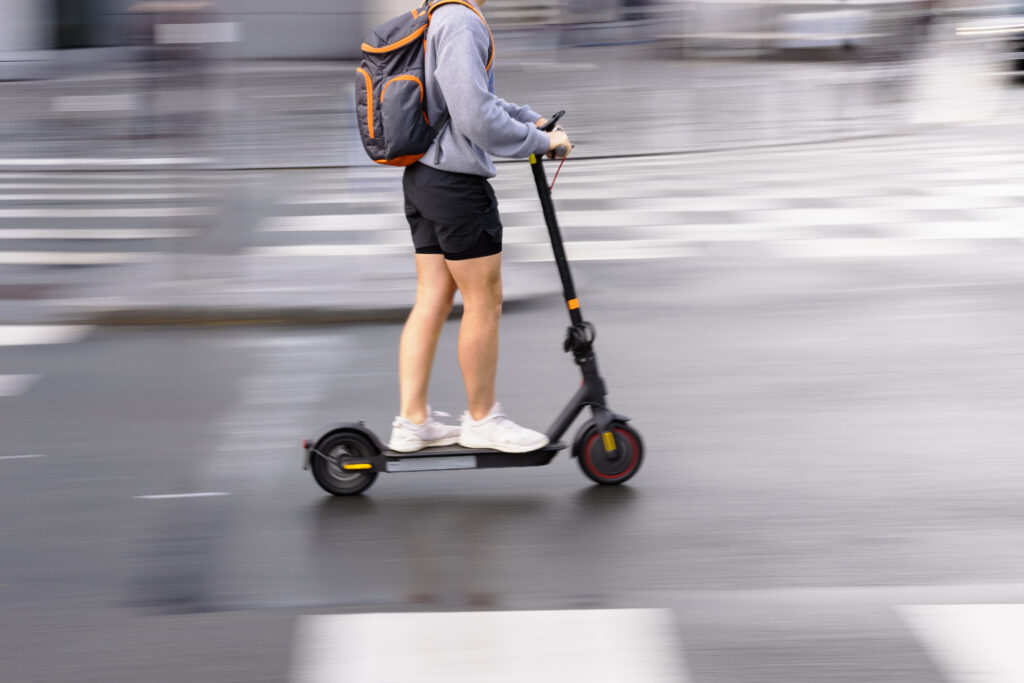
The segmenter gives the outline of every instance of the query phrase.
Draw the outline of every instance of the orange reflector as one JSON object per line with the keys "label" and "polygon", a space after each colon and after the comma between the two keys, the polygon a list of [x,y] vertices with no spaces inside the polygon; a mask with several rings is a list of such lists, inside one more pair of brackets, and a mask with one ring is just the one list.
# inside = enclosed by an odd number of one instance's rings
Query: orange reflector
{"label": "orange reflector", "polygon": [[578,298],[573,299],[567,301],[569,310],[575,310],[580,308],[580,304]]}
{"label": "orange reflector", "polygon": [[361,470],[372,469],[372,464],[368,463],[350,463],[342,465],[343,469],[348,470]]}
{"label": "orange reflector", "polygon": [[537,162],[537,158],[535,154],[531,154],[529,158],[531,165],[535,165]]}
{"label": "orange reflector", "polygon": [[608,452],[612,452],[616,450],[616,445],[614,436],[612,432],[609,431],[602,434],[605,451]]}

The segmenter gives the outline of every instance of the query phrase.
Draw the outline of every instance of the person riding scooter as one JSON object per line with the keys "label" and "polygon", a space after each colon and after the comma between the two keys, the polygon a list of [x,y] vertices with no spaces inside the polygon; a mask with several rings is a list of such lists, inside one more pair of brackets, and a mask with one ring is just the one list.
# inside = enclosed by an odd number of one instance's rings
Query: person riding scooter
{"label": "person riding scooter", "polygon": [[[424,156],[405,170],[403,181],[405,212],[411,229],[417,273],[417,295],[401,336],[399,359],[400,406],[387,447],[404,454],[432,446],[459,445],[471,448],[488,448],[508,453],[526,453],[546,446],[548,436],[510,421],[495,398],[499,324],[502,304],[501,256],[502,228],[496,197],[488,180],[497,174],[490,155],[519,158],[572,147],[564,131],[541,132],[546,120],[532,109],[509,103],[495,96],[490,32],[478,8],[487,0],[467,0],[477,6],[453,3],[435,9],[426,41],[425,108],[429,120],[438,121],[447,115],[447,123]],[[457,351],[468,402],[459,427],[435,421],[427,400],[429,378],[441,329],[451,310],[456,290],[462,292],[463,310]]]}

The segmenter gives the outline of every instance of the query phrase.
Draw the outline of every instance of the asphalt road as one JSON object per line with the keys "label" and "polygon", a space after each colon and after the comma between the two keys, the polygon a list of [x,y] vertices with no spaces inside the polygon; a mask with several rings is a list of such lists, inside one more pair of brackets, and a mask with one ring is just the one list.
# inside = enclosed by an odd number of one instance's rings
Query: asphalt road
{"label": "asphalt road", "polygon": [[[0,235],[5,236],[0,350],[0,681],[27,681],[619,680],[742,683],[969,683],[1022,680],[1015,635],[1024,628],[1019,531],[1022,260],[1020,144],[1002,128],[752,151],[567,163],[555,193],[585,315],[598,325],[597,349],[615,410],[633,417],[648,450],[637,478],[619,489],[594,488],[565,454],[543,469],[383,475],[365,497],[341,500],[326,496],[300,467],[300,442],[334,419],[363,418],[384,437],[395,408],[398,325],[140,328],[38,325],[71,297],[129,296],[157,274],[200,298],[260,285],[300,303],[347,290],[355,272],[392,298],[407,296],[394,280],[407,265],[408,237],[395,207],[395,177],[341,170],[192,175],[10,173],[3,179]],[[576,370],[561,348],[566,314],[556,293],[505,314],[499,396],[515,420],[543,429],[577,386]],[[527,173],[508,165],[495,182],[506,223],[507,260],[556,281]],[[455,414],[463,409],[452,322],[445,330],[430,401]],[[257,283],[245,279],[260,263],[275,263]],[[160,267],[126,276],[147,258]],[[292,278],[315,261],[315,277]]]}
{"label": "asphalt road", "polygon": [[[301,678],[308,615],[487,613],[667,609],[673,625],[665,643],[694,683],[942,682],[959,679],[905,606],[1024,602],[1020,483],[1022,345],[1020,251],[988,249],[981,253],[841,259],[766,259],[762,255],[583,263],[577,268],[584,314],[598,326],[598,351],[614,409],[633,417],[646,442],[646,461],[636,479],[621,488],[594,488],[564,454],[543,469],[383,475],[364,497],[329,498],[300,467],[300,440],[335,418],[362,418],[384,436],[395,409],[397,324],[335,327],[76,329],[57,343],[4,347],[2,372],[29,378],[0,399],[0,679],[7,681],[281,681]],[[499,394],[514,419],[543,428],[576,386],[575,368],[560,348],[566,316],[557,300],[505,316]],[[438,410],[462,411],[452,323],[444,331],[430,399]],[[399,660],[416,652],[415,638],[397,632],[381,646]],[[330,643],[349,662],[367,654],[345,642]],[[555,652],[581,635],[562,631],[549,637]],[[515,656],[528,667],[537,653],[523,650]],[[550,680],[540,664],[531,680]],[[200,493],[203,497],[141,498]]]}

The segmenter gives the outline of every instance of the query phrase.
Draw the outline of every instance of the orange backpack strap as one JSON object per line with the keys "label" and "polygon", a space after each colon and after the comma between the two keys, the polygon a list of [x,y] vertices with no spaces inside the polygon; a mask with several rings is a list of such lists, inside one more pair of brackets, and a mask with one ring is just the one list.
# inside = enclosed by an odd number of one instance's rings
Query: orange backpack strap
{"label": "orange backpack strap", "polygon": [[[488,71],[491,69],[494,58],[495,47],[493,35],[486,20],[478,8],[469,0],[439,0],[429,5],[427,11],[429,16],[439,7],[446,4],[457,4],[465,6],[474,12],[484,24],[488,31],[490,42],[489,58],[486,67]],[[429,0],[423,4],[428,4]]]}

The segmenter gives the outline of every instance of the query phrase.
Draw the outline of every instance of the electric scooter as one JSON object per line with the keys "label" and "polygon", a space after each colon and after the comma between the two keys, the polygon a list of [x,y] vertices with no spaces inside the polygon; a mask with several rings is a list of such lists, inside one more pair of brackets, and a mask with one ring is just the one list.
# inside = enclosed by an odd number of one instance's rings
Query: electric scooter
{"label": "electric scooter", "polygon": [[[643,443],[639,434],[629,423],[629,418],[611,411],[606,402],[606,386],[598,370],[595,346],[596,328],[583,318],[566,255],[541,157],[532,154],[530,161],[562,286],[570,321],[563,347],[566,352],[571,352],[582,374],[582,385],[546,431],[550,443],[540,449],[526,453],[504,453],[496,450],[449,446],[433,447],[410,453],[390,451],[362,421],[341,422],[330,425],[317,439],[303,439],[303,469],[311,469],[315,480],[328,493],[339,496],[357,495],[368,489],[380,473],[543,466],[549,464],[556,454],[567,446],[559,441],[583,410],[590,408],[591,416],[576,432],[571,452],[586,476],[599,485],[619,485],[635,475],[643,459]],[[542,130],[552,131],[564,111],[560,111],[547,122]],[[567,150],[557,149],[554,155],[562,157]]]}

